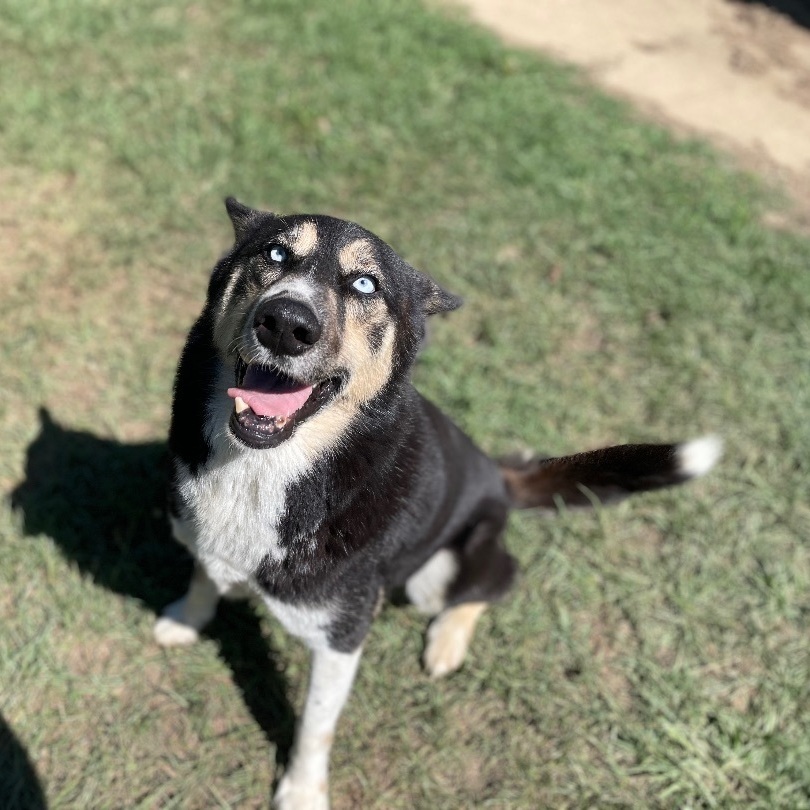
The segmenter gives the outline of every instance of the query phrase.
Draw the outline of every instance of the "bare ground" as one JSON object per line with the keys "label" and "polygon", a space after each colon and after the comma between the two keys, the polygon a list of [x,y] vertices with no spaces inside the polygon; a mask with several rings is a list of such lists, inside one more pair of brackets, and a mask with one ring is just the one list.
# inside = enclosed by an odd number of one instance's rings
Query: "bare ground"
{"label": "bare ground", "polygon": [[[704,135],[734,154],[743,166],[784,187],[796,203],[794,224],[810,228],[810,31],[805,25],[810,15],[801,2],[774,2],[769,5],[733,0],[618,0],[608,3],[598,0],[453,0],[469,10],[472,17],[514,44],[536,48],[583,68],[600,86],[634,101],[642,111],[684,132]],[[793,15],[776,11],[775,7],[795,10]]]}

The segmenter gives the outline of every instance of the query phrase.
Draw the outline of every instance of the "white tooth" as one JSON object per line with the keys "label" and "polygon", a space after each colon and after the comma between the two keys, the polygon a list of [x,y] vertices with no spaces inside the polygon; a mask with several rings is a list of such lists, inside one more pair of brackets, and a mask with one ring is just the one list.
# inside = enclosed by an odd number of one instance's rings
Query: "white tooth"
{"label": "white tooth", "polygon": [[237,414],[238,414],[248,409],[249,407],[245,401],[240,397],[235,397],[235,410]]}

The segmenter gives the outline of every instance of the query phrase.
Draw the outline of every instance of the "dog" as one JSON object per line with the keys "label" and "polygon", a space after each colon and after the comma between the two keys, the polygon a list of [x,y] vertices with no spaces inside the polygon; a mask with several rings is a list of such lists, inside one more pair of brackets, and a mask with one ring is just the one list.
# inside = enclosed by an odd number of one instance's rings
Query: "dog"
{"label": "dog", "polygon": [[169,442],[174,468],[169,511],[173,534],[194,556],[196,565],[187,594],[167,607],[153,629],[157,642],[165,646],[189,644],[212,617],[221,596],[256,595],[289,632],[303,640],[313,654],[310,680],[289,763],[272,801],[279,810],[328,809],[328,760],[338,717],[349,695],[368,630],[385,596],[402,590],[415,607],[430,617],[423,662],[429,676],[444,676],[462,666],[476,623],[488,605],[505,596],[517,569],[503,542],[510,510],[587,506],[678,483],[708,472],[720,455],[719,439],[708,437],[684,443],[623,445],[559,458],[491,459],[411,384],[410,373],[424,340],[427,317],[456,309],[462,302],[404,261],[385,242],[359,225],[327,216],[285,216],[254,210],[229,197],[225,204],[235,232],[235,243],[213,269],[203,310],[190,332],[176,374]]}

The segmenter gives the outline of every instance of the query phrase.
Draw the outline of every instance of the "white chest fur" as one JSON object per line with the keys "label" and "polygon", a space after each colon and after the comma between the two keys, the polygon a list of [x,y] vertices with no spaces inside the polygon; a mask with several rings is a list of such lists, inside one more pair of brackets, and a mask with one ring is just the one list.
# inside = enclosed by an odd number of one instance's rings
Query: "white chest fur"
{"label": "white chest fur", "polygon": [[327,604],[290,604],[274,599],[257,586],[254,576],[260,564],[268,557],[279,561],[284,559],[286,552],[279,542],[279,525],[287,506],[287,489],[311,467],[312,455],[307,443],[295,435],[275,448],[264,450],[249,450],[238,444],[226,428],[234,403],[223,392],[215,397],[209,409],[207,432],[212,451],[211,456],[195,475],[179,460],[176,469],[178,492],[188,514],[189,520],[173,520],[174,533],[178,540],[191,550],[221,594],[229,592],[236,586],[247,586],[259,595],[270,610],[289,632],[303,639],[314,650],[328,645],[328,628],[334,617],[334,606]]}
{"label": "white chest fur", "polygon": [[230,436],[227,426],[233,403],[224,393],[216,398],[209,411],[208,434],[212,449],[211,456],[194,476],[182,463],[178,463],[177,476],[179,495],[190,513],[194,537],[194,553],[203,564],[226,565],[243,575],[245,580],[251,576],[265,557],[281,560],[286,553],[279,543],[278,527],[286,505],[286,492],[291,483],[299,479],[311,464],[294,436],[276,448],[256,451],[243,448]]}
{"label": "white chest fur", "polygon": [[247,586],[259,595],[267,607],[290,633],[301,638],[314,650],[328,646],[328,628],[334,618],[334,608],[328,604],[293,605],[274,599],[258,587],[253,577],[260,563],[268,556],[279,561],[285,557],[285,549],[279,544],[278,525],[285,507],[287,486],[296,475],[300,460],[279,449],[247,453],[217,452],[197,476],[192,476],[182,465],[178,471],[180,495],[192,517],[190,523],[175,522],[175,534],[180,541],[189,546],[220,593],[230,592],[234,586]]}

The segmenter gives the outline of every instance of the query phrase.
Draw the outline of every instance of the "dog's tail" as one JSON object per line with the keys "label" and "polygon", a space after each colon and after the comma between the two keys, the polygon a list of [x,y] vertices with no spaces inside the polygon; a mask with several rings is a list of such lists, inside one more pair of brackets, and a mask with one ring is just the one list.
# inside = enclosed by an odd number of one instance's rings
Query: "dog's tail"
{"label": "dog's tail", "polygon": [[684,482],[707,473],[721,456],[722,441],[713,435],[679,444],[640,444],[622,445],[555,458],[503,459],[500,465],[513,506],[518,509],[592,506],[597,502],[607,503],[618,501],[633,493],[652,490]]}

